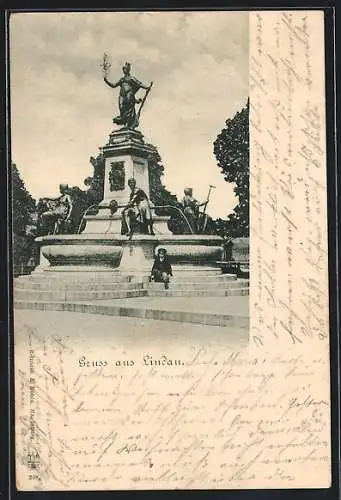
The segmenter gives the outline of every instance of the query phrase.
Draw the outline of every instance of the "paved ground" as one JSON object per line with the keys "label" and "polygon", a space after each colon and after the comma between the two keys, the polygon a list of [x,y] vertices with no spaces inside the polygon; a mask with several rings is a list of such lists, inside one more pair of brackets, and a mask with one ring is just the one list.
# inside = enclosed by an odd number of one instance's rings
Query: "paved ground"
{"label": "paved ground", "polygon": [[161,342],[164,346],[168,344],[181,348],[181,344],[189,344],[196,345],[207,342],[220,345],[225,348],[233,348],[247,346],[249,331],[244,328],[214,326],[167,321],[151,320],[127,317],[108,316],[69,312],[26,310],[14,310],[15,324],[14,328],[16,345],[20,344],[27,329],[32,328],[39,336],[56,335],[61,337],[94,339],[97,345],[103,344],[104,349],[107,341],[115,339],[120,343],[124,342],[126,349],[130,346],[147,348]]}
{"label": "paved ground", "polygon": [[[249,314],[249,296],[231,296],[227,297],[143,297],[124,299],[118,299],[114,301],[114,304],[118,306],[141,307],[174,311],[180,311],[197,312],[215,314],[236,314],[246,316]],[[113,304],[112,300],[101,300],[100,303],[104,305]]]}
{"label": "paved ground", "polygon": [[249,296],[224,296],[222,297],[139,297],[119,299],[107,299],[83,301],[23,301],[25,300],[15,302],[15,307],[19,310],[59,311],[107,316],[132,317],[142,320],[171,321],[185,323],[192,323],[216,326],[248,328],[249,324]]}

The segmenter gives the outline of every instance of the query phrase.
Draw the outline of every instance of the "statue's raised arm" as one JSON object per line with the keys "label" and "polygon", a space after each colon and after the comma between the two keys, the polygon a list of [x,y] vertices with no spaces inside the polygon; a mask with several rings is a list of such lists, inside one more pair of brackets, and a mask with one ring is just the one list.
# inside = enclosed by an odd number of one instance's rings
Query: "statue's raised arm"
{"label": "statue's raised arm", "polygon": [[110,82],[107,78],[108,77],[104,76],[104,81],[109,87],[114,88],[118,88],[116,87],[120,86],[120,80],[115,83]]}
{"label": "statue's raised arm", "polygon": [[119,79],[116,83],[112,83],[108,78],[108,73],[111,67],[111,64],[107,55],[108,54],[104,54],[102,63],[101,65],[103,73],[103,79],[106,84],[110,87],[112,88],[116,88],[120,85],[120,81]]}
{"label": "statue's raised arm", "polygon": [[[119,100],[119,108],[120,114],[113,118],[113,122],[124,127],[133,129],[138,127],[141,110],[146,100],[146,98],[152,86],[152,81],[148,86],[140,81],[131,74],[131,66],[129,62],[127,62],[122,66],[123,75],[116,83],[112,83],[108,78],[108,72],[111,67],[111,65],[106,54],[104,54],[102,66],[103,72],[103,77],[106,84],[112,88],[120,87]],[[146,95],[142,98],[136,98],[136,94],[141,89],[146,90]],[[137,112],[136,108],[136,104],[141,104]]]}

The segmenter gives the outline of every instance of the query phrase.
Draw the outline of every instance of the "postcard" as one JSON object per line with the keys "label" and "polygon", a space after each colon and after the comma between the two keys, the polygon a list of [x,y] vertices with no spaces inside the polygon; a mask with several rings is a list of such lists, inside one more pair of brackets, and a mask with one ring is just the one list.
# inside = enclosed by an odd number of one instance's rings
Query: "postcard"
{"label": "postcard", "polygon": [[331,452],[325,101],[324,12],[319,10],[225,11],[85,12],[17,12],[10,15],[11,168],[12,172],[15,411],[15,481],[20,491],[326,488],[331,485]]}

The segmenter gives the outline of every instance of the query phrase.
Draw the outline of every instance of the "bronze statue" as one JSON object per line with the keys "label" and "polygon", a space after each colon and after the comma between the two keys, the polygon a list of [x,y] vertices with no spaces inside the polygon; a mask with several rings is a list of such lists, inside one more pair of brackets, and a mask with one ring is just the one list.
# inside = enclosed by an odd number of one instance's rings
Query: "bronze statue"
{"label": "bronze statue", "polygon": [[136,228],[139,226],[141,234],[147,234],[154,235],[153,227],[153,223],[149,200],[145,192],[141,189],[137,187],[135,179],[132,178],[127,181],[131,191],[130,198],[128,203],[122,212],[123,222],[125,226],[124,231],[126,235],[131,237]]}
{"label": "bronze statue", "polygon": [[73,203],[69,191],[69,186],[66,184],[60,184],[59,188],[60,192],[60,196],[53,198],[43,198],[39,200],[38,207],[39,220],[38,224],[40,233],[47,234],[59,234],[63,232],[68,232],[66,227],[71,220],[71,214],[73,207]]}
{"label": "bronze statue", "polygon": [[[108,80],[108,71],[111,66],[105,53],[103,60],[102,68],[103,70],[103,77],[106,84],[112,88],[120,87],[119,100],[119,107],[120,113],[117,117],[113,118],[113,122],[124,127],[134,129],[138,127],[141,110],[148,94],[152,86],[153,82],[151,82],[149,86],[145,85],[132,75],[131,74],[131,66],[129,62],[126,62],[122,68],[123,76],[117,82],[113,83]],[[141,89],[143,89],[147,91],[143,99],[135,97],[137,92]],[[135,104],[141,104],[140,109],[136,112]]]}
{"label": "bronze statue", "polygon": [[193,196],[193,188],[184,188],[184,196],[182,200],[183,212],[187,219],[194,233],[197,234],[199,230],[198,224],[199,220],[199,208],[207,204],[207,202],[199,203]]}

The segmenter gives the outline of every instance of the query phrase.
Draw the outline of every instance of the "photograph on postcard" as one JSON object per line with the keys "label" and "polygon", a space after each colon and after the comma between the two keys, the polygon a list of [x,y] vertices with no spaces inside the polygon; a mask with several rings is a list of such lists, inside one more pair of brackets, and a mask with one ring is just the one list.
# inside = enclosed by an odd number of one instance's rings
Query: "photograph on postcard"
{"label": "photograph on postcard", "polygon": [[240,11],[179,12],[111,12],[17,12],[10,15],[9,31],[14,347],[15,399],[15,476],[18,490],[230,489],[253,488],[328,487],[330,480],[330,428],[327,247],[323,11],[254,12]]}

